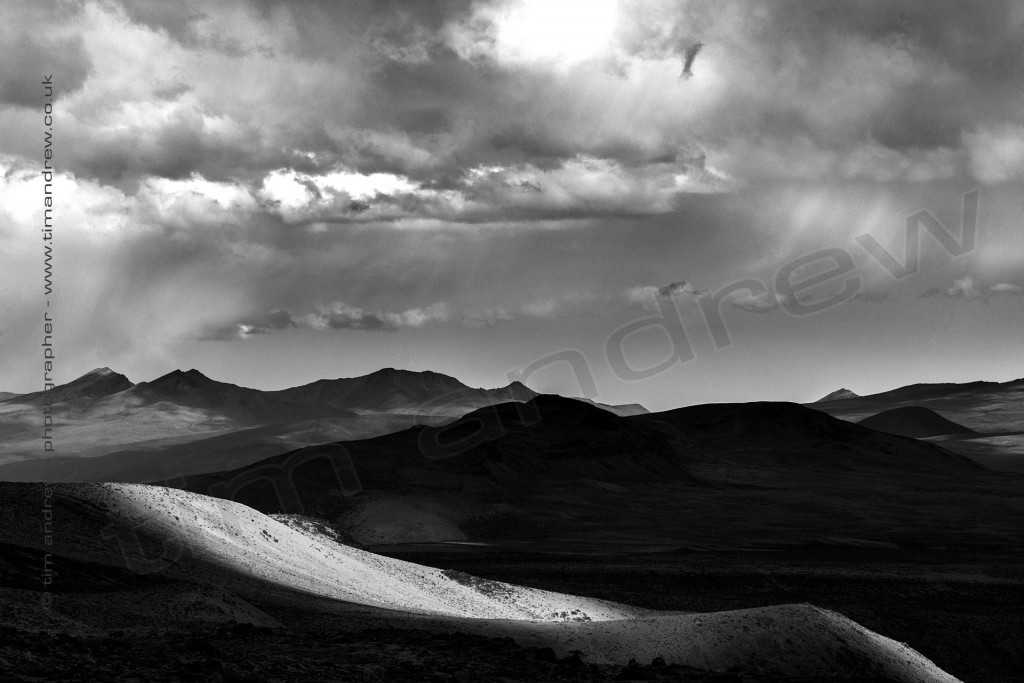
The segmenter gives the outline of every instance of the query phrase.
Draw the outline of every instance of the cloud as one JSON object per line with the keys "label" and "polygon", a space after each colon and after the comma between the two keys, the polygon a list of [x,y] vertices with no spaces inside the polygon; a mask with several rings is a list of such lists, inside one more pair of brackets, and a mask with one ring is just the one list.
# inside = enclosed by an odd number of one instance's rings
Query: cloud
{"label": "cloud", "polygon": [[684,281],[678,281],[658,288],[656,293],[659,298],[670,298],[681,295],[686,295],[695,296],[702,293],[689,283]]}
{"label": "cloud", "polygon": [[458,311],[446,301],[403,311],[371,310],[339,302],[320,307],[316,312],[297,314],[282,310],[274,310],[262,315],[248,316],[227,323],[207,326],[195,337],[201,340],[221,341],[242,340],[258,335],[293,328],[301,328],[319,331],[343,330],[378,331],[396,331],[443,324],[452,324],[469,328],[494,327],[500,324],[525,319],[554,320],[568,316],[591,315],[605,311],[613,306],[615,300],[583,292],[558,297],[543,298],[516,305],[481,308],[470,307]]}
{"label": "cloud", "polygon": [[320,174],[302,173],[282,168],[266,174],[255,197],[288,222],[360,223],[438,220],[471,225],[517,218],[521,220],[553,220],[603,216],[645,216],[671,212],[684,193],[720,192],[729,186],[725,176],[698,167],[682,173],[673,165],[651,166],[641,173],[615,162],[594,158],[578,157],[558,163],[554,168],[543,169],[530,165],[472,167],[444,188],[436,188],[402,175],[390,173],[363,174],[341,167]]}
{"label": "cloud", "polygon": [[756,293],[744,290],[729,296],[728,303],[734,308],[751,313],[765,313],[773,310],[781,306],[788,299],[783,295],[773,294],[769,292],[764,292]]}
{"label": "cloud", "polygon": [[920,183],[954,178],[963,172],[964,156],[963,151],[950,147],[894,149],[872,141],[834,150],[806,136],[795,135],[787,138],[736,138],[710,155],[715,167],[732,177],[753,180],[781,180],[812,181],[825,179],[835,181],[865,181],[879,184],[905,181]]}
{"label": "cloud", "polygon": [[661,286],[646,285],[630,287],[623,291],[622,296],[628,304],[640,306],[646,310],[657,310],[657,300],[668,300],[676,298],[696,297],[705,292],[685,281],[677,281]]}
{"label": "cloud", "polygon": [[0,34],[0,54],[8,55],[17,54],[17,59],[0,59],[0,104],[12,105],[33,110],[41,109],[45,101],[42,83],[43,77],[53,76],[53,98],[57,100],[81,87],[91,70],[90,60],[84,53],[81,39],[73,36],[63,37],[25,32],[12,34],[9,30]]}
{"label": "cloud", "polygon": [[628,289],[618,295],[603,295],[582,291],[532,300],[524,303],[483,308],[475,307],[457,308],[445,302],[400,311],[372,310],[339,302],[320,307],[316,312],[298,314],[278,309],[262,315],[250,316],[205,330],[198,338],[212,340],[235,340],[294,327],[323,331],[337,330],[386,331],[421,328],[430,325],[450,324],[468,328],[495,327],[501,324],[525,319],[544,320],[559,320],[569,317],[602,315],[621,308],[623,304],[649,307],[653,299],[667,299],[683,296],[695,297],[703,292],[684,282],[675,282],[661,287],[637,287]]}
{"label": "cloud", "polygon": [[[742,2],[635,0],[589,2],[522,0],[354,3],[242,1],[219,3],[86,3],[81,11],[50,15],[30,11],[0,44],[0,62],[15,70],[31,49],[66,59],[61,122],[67,168],[83,177],[126,186],[148,176],[256,183],[277,170],[319,177],[343,171],[365,177],[386,173],[418,185],[420,193],[405,193],[391,213],[408,212],[421,218],[461,212],[434,192],[457,184],[468,209],[534,212],[583,211],[638,215],[670,210],[679,193],[732,190],[746,181],[787,178],[922,182],[972,172],[984,183],[1019,176],[1016,85],[1020,80],[1020,13],[1012,2],[990,2],[981,10],[903,2],[865,12],[842,7],[827,13],[791,2],[759,9],[756,19]],[[24,138],[36,123],[26,112],[8,119],[4,143],[28,153]],[[499,187],[504,177],[537,179],[534,197]],[[28,87],[24,77],[0,77],[12,94]],[[501,168],[489,184],[470,170]],[[52,36],[54,45],[16,43],[41,35]],[[37,93],[26,91],[15,101],[38,104]],[[691,77],[679,80],[679,63]]]}
{"label": "cloud", "polygon": [[261,316],[246,319],[238,325],[240,336],[247,337],[256,334],[266,334],[272,331],[285,329],[297,326],[297,323],[287,311],[281,310],[273,310]]}
{"label": "cloud", "polygon": [[988,291],[993,294],[1004,294],[1024,295],[1024,287],[1015,284],[1007,283],[997,283],[988,287]]}
{"label": "cloud", "polygon": [[[643,286],[628,288],[623,293],[623,297],[630,305],[640,305],[644,310],[653,311],[658,309],[658,300],[685,300],[694,301],[699,297],[713,293],[698,288],[686,281],[676,281],[663,286]],[[725,299],[733,308],[753,313],[764,313],[779,307],[786,300],[784,296],[772,294],[768,292],[756,293],[745,290],[739,290],[729,294]]]}
{"label": "cloud", "polygon": [[297,326],[298,324],[287,311],[275,310],[261,315],[250,317],[240,321],[224,325],[214,325],[200,331],[197,335],[197,339],[207,341],[226,341],[238,339],[246,339],[256,335],[261,335]]}
{"label": "cloud", "polygon": [[562,307],[562,302],[556,299],[551,298],[535,301],[524,305],[519,309],[522,316],[534,318],[553,318],[558,315]]}
{"label": "cloud", "polygon": [[721,192],[730,184],[724,175],[696,166],[685,171],[672,164],[651,164],[642,169],[628,168],[612,160],[578,156],[564,161],[554,168],[543,169],[530,165],[481,167],[469,169],[466,175],[463,192],[469,202],[476,203],[479,207],[539,215],[646,215],[670,212],[682,193]]}
{"label": "cloud", "polygon": [[314,329],[327,329],[340,330],[347,329],[371,331],[394,331],[406,328],[420,328],[433,323],[444,322],[451,318],[448,304],[441,302],[420,308],[414,308],[399,312],[385,311],[369,311],[336,301],[326,311],[301,317],[301,323]]}
{"label": "cloud", "polygon": [[969,300],[980,300],[986,303],[993,297],[1003,295],[1024,297],[1024,287],[1016,284],[1003,282],[990,285],[979,283],[969,274],[954,280],[950,286],[945,288],[933,287],[926,290],[920,294],[918,298],[963,298]]}
{"label": "cloud", "polygon": [[[630,304],[639,304],[646,310],[653,311],[657,309],[656,300],[687,298],[693,300],[704,295],[715,294],[706,290],[702,290],[685,281],[679,281],[660,287],[649,286],[628,288],[624,293],[624,297]],[[787,296],[768,292],[754,292],[747,290],[737,290],[725,296],[725,300],[732,308],[751,313],[766,313],[782,306],[787,300]],[[879,292],[863,291],[857,293],[853,298],[858,301],[868,303],[877,303],[892,302],[893,300],[888,292]]]}
{"label": "cloud", "polygon": [[533,300],[511,308],[511,319],[543,319],[552,320],[584,315],[591,315],[606,310],[609,303],[607,299],[589,292],[581,291]]}
{"label": "cloud", "polygon": [[[757,7],[737,0],[621,0],[617,3],[466,0],[351,2],[262,0],[16,3],[0,33],[0,238],[9,265],[1,273],[0,330],[18,343],[7,357],[28,353],[38,258],[39,74],[59,73],[55,122],[66,331],[82,354],[159,358],[182,339],[304,334],[291,328],[405,330],[609,316],[668,297],[695,297],[684,283],[627,287],[678,266],[699,280],[762,272],[779,260],[841,234],[882,234],[916,210],[943,205],[951,187],[1008,183],[1024,177],[1020,112],[1024,18],[1019,2],[953,3],[815,3],[779,2]],[[1017,296],[1016,214],[983,196],[986,237],[969,258],[995,284],[959,289],[956,297]],[[737,294],[731,305],[754,312],[773,310],[777,298]]]}
{"label": "cloud", "polygon": [[969,154],[971,171],[978,180],[984,183],[1000,183],[1024,178],[1024,126],[1015,125],[984,126],[965,134],[964,139]]}
{"label": "cloud", "polygon": [[513,320],[515,316],[513,312],[507,308],[501,307],[481,309],[471,309],[464,312],[461,317],[461,324],[467,327],[495,327],[500,323]]}
{"label": "cloud", "polygon": [[285,219],[292,222],[325,219],[377,220],[403,215],[400,201],[396,201],[395,196],[416,196],[419,187],[403,176],[382,173],[360,174],[347,169],[339,169],[319,175],[298,172],[288,169],[278,169],[265,176],[257,195]]}

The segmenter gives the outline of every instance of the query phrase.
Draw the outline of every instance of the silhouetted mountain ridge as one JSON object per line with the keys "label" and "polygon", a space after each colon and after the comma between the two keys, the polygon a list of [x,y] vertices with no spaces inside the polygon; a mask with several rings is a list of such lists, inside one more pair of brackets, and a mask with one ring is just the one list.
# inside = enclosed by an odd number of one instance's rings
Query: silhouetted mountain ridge
{"label": "silhouetted mountain ridge", "polygon": [[[943,447],[959,452],[988,467],[1003,471],[1024,473],[1024,460],[1020,456],[1024,425],[1024,378],[1001,382],[981,381],[962,383],[920,383],[860,397],[830,401],[810,406],[845,420],[862,423],[887,431],[921,438],[944,436]],[[866,422],[871,418],[889,411],[906,408],[928,409],[936,412],[940,417],[903,413],[878,418],[880,422]],[[956,426],[973,431],[967,432],[940,423],[942,419],[952,421]]]}
{"label": "silhouetted mountain ridge", "polygon": [[445,426],[413,428],[380,437],[304,448],[232,471],[189,477],[182,487],[200,493],[231,498],[265,512],[323,514],[333,495],[358,479],[360,488],[416,500],[448,493],[445,505],[469,507],[544,497],[564,487],[624,487],[662,483],[702,489],[726,486],[779,485],[813,477],[924,476],[963,476],[986,472],[981,466],[932,444],[871,430],[789,402],[705,405],[625,418],[582,402],[553,395],[540,395],[524,403],[505,403],[478,409]]}
{"label": "silhouetted mountain ridge", "polygon": [[386,368],[360,377],[318,380],[312,383],[271,393],[291,403],[306,405],[316,404],[356,410],[375,411],[427,410],[453,406],[464,406],[470,408],[502,401],[525,401],[537,395],[520,382],[514,382],[504,387],[493,389],[471,388],[451,376],[431,371],[411,371]]}
{"label": "silhouetted mountain ridge", "polygon": [[215,381],[195,369],[184,371],[177,369],[148,382],[142,382],[137,386],[146,386],[153,390],[169,393],[177,391],[187,391],[195,389],[207,390],[213,388],[228,387],[238,389],[242,388],[236,385]]}
{"label": "silhouetted mountain ridge", "polygon": [[693,436],[740,440],[744,442],[771,441],[777,442],[789,439],[816,439],[847,440],[851,437],[849,424],[816,410],[810,409],[795,403],[783,402],[749,402],[743,403],[706,404],[680,408],[636,418],[641,421],[669,423],[683,433]]}
{"label": "silhouetted mountain ridge", "polygon": [[1009,390],[1024,387],[1024,377],[1004,382],[986,381],[977,381],[962,383],[916,383],[881,392],[860,396],[854,395],[828,400],[833,401],[849,400],[857,402],[872,403],[891,403],[939,399],[973,393]]}
{"label": "silhouetted mountain ridge", "polygon": [[[274,391],[265,391],[214,380],[196,369],[174,370],[152,380],[134,384],[125,377],[107,368],[100,368],[50,390],[49,401],[56,403],[77,399],[103,399],[124,391],[129,404],[136,407],[168,402],[185,407],[216,412],[247,425],[326,417],[349,417],[364,413],[440,414],[455,417],[475,408],[500,402],[528,400],[538,395],[519,381],[494,389],[471,388],[451,376],[431,371],[414,371],[386,368],[355,378],[322,379],[305,385]],[[35,404],[44,400],[42,392],[22,395],[11,394],[5,399],[13,403]]]}

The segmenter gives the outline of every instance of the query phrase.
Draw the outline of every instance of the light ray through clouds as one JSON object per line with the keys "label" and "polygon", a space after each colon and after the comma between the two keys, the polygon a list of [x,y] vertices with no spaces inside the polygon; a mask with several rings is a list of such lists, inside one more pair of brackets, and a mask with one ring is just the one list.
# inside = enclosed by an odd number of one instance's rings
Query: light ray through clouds
{"label": "light ray through clouds", "polygon": [[[856,371],[878,385],[900,380],[877,369],[892,361],[869,341],[888,329],[910,340],[927,337],[948,355],[950,317],[969,315],[991,379],[1007,379],[1003,350],[1020,331],[1024,261],[1019,234],[1024,135],[1021,125],[1024,7],[1009,0],[968,7],[946,2],[788,3],[652,0],[467,0],[336,3],[323,1],[85,2],[55,10],[24,0],[0,34],[0,241],[10,264],[0,271],[4,390],[35,390],[35,375],[18,359],[33,352],[38,303],[36,293],[40,105],[37,71],[52,71],[57,81],[58,267],[66,379],[104,364],[144,379],[180,365],[249,386],[376,369],[391,354],[483,384],[500,384],[505,372],[566,347],[585,350],[610,399],[676,406],[729,389],[737,399],[758,391],[796,399],[849,383],[823,350],[863,343]],[[643,316],[660,315],[668,298],[702,344],[699,299],[751,278],[766,283],[764,291],[735,292],[721,301],[734,343],[644,382],[622,383],[609,372],[601,345],[619,328]],[[847,251],[856,265],[857,303],[806,320],[787,314],[773,280],[788,262],[827,247]],[[954,257],[923,236],[920,273],[897,280],[856,246],[855,236],[869,234],[902,260],[905,218],[928,209],[957,234],[960,197],[976,187],[981,191],[978,242],[968,253]],[[824,387],[795,375],[790,386],[750,384],[734,357],[775,363],[818,362]],[[652,364],[662,349],[654,333],[631,340],[636,365]],[[261,375],[268,355],[288,359],[277,374]],[[955,379],[949,368],[907,381]],[[959,307],[957,300],[984,301],[990,306]]]}

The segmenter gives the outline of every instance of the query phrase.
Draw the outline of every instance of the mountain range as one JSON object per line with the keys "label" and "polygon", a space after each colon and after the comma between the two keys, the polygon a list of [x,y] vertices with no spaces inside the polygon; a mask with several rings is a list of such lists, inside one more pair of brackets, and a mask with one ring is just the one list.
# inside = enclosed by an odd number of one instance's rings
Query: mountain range
{"label": "mountain range", "polygon": [[[899,433],[930,439],[994,469],[1024,473],[1024,378],[1003,382],[979,381],[964,383],[919,383],[869,395],[838,395],[834,398],[809,404],[816,409],[845,420],[863,422],[881,413],[900,410],[874,422],[877,427],[884,423]],[[939,420],[951,421],[956,427],[940,426]],[[931,411],[935,416],[927,416],[920,409]],[[917,413],[907,413],[908,408],[914,408]]]}
{"label": "mountain range", "polygon": [[[270,392],[213,380],[197,370],[175,370],[151,381],[135,383],[109,368],[99,368],[49,391],[10,396],[0,402],[0,479],[23,481],[46,479],[64,481],[145,481],[175,475],[237,466],[305,445],[384,434],[415,424],[441,424],[488,404],[528,401],[537,394],[519,381],[494,389],[473,388],[446,374],[386,368],[360,377],[318,380],[304,385]],[[39,441],[39,408],[46,399],[54,404],[54,453],[43,453]],[[595,404],[603,409],[631,414],[646,412],[642,405],[610,406]]]}
{"label": "mountain range", "polygon": [[[134,384],[123,375],[105,367],[91,371],[69,383],[58,386],[48,392],[52,403],[95,400],[116,395],[137,405],[150,405],[168,401],[187,407],[216,410],[241,423],[264,423],[275,418],[338,416],[357,414],[361,412],[416,413],[441,412],[451,414],[496,402],[528,400],[537,394],[518,381],[497,389],[477,389],[469,387],[452,377],[434,372],[417,372],[387,368],[356,378],[325,379],[283,390],[265,391],[213,380],[197,370],[175,370],[151,381]],[[44,391],[8,397],[4,403],[40,405],[44,399]]]}

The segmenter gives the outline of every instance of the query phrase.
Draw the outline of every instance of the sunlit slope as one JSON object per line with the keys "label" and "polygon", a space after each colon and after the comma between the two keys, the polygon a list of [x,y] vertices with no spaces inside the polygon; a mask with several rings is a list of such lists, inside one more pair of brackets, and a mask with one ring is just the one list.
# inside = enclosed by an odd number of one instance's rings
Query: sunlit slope
{"label": "sunlit slope", "polygon": [[[571,618],[599,620],[632,617],[647,611],[595,600],[491,582],[477,588],[451,578],[438,570],[384,557],[331,542],[326,537],[318,541],[244,505],[178,490],[135,484],[59,484],[50,486],[57,521],[53,526],[54,552],[69,557],[97,561],[143,573],[155,573],[195,581],[223,582],[226,577],[239,583],[237,592],[250,595],[261,584],[355,604],[444,616],[512,619],[557,620]],[[42,485],[2,484],[0,490],[4,503],[2,541],[40,548],[45,541],[39,529],[39,506],[47,499]]]}
{"label": "sunlit slope", "polygon": [[957,682],[957,678],[945,672],[913,648],[876,633],[835,612],[804,604],[707,613],[657,616],[623,621],[610,621],[573,624],[526,624],[515,622],[501,628],[499,632],[512,635],[519,643],[552,646],[559,654],[579,649],[589,661],[623,662],[633,658],[642,662],[661,657],[668,661],[708,670],[757,669],[795,677],[809,677],[829,673],[835,676],[872,676],[894,681],[922,683]]}
{"label": "sunlit slope", "polygon": [[[183,491],[133,484],[0,484],[0,544],[51,550],[59,555],[144,574],[173,577],[231,592],[262,606],[288,600],[307,609],[332,610],[332,606],[355,605],[393,623],[428,629],[456,629],[516,639],[519,644],[549,646],[561,654],[579,649],[588,661],[622,664],[661,656],[668,661],[713,670],[735,668],[769,670],[792,676],[831,675],[883,676],[905,683],[951,683],[957,681],[914,650],[864,628],[838,614],[808,605],[788,605],[713,613],[661,613],[600,600],[527,588],[430,568],[343,546],[308,529],[292,528],[243,505]],[[197,600],[189,596],[185,608],[221,612],[225,603],[256,621],[268,618],[221,591]],[[135,611],[168,591],[145,589],[125,593],[136,597]],[[42,524],[45,510],[54,511],[49,525]],[[2,591],[5,604],[14,605]]]}

